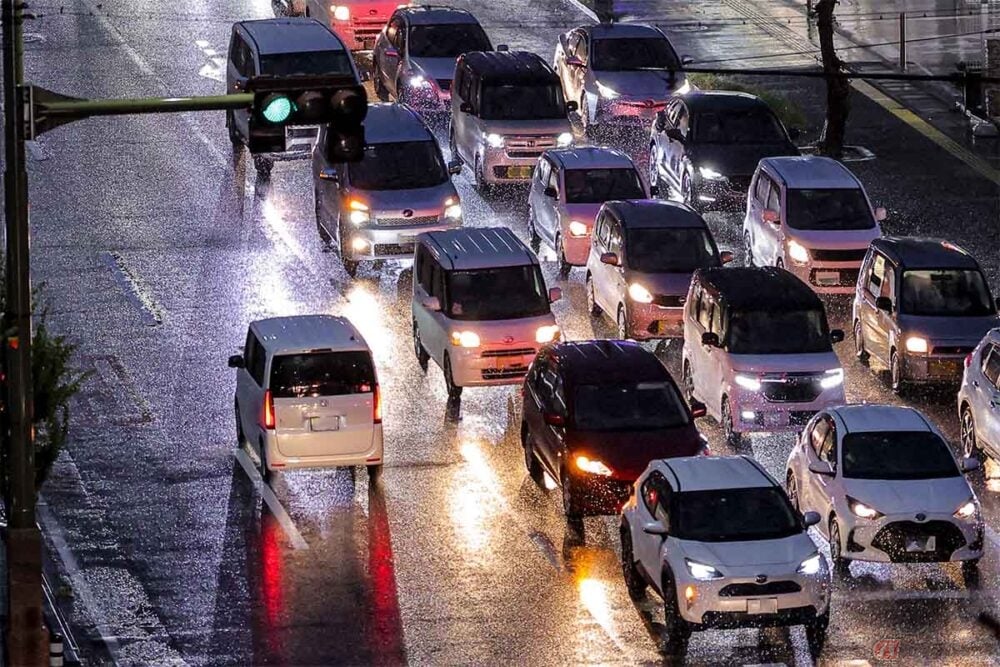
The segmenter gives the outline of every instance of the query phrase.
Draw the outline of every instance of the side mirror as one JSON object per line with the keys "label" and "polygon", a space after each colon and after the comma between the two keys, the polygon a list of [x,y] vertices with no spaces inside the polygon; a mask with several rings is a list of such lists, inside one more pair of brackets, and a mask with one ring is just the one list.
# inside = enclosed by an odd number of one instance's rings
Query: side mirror
{"label": "side mirror", "polygon": [[970,473],[979,470],[981,466],[981,463],[979,459],[971,457],[963,457],[960,462],[960,468],[963,473]]}
{"label": "side mirror", "polygon": [[688,55],[682,55],[680,59],[682,65],[688,65],[693,63],[694,62],[694,58],[692,56]]}
{"label": "side mirror", "polygon": [[889,297],[881,296],[876,298],[875,302],[875,306],[877,310],[883,311],[887,313],[891,313],[893,309],[892,301]]}
{"label": "side mirror", "polygon": [[319,174],[319,178],[322,180],[338,183],[339,181],[339,173],[335,168],[327,167],[320,170]]}
{"label": "side mirror", "polygon": [[803,514],[803,523],[807,528],[819,524],[821,520],[821,517],[819,513],[814,511],[808,511]]}
{"label": "side mirror", "polygon": [[821,475],[828,476],[834,476],[834,471],[831,465],[825,461],[817,460],[809,463],[808,468],[810,472]]}
{"label": "side mirror", "polygon": [[650,198],[658,198],[660,194],[660,190],[659,186],[655,185],[651,185],[649,188],[649,192]]}
{"label": "side mirror", "polygon": [[545,196],[552,198],[557,198],[558,194],[556,188],[551,186],[547,186],[544,190]]}
{"label": "side mirror", "polygon": [[663,536],[667,534],[666,527],[659,521],[652,521],[644,524],[642,528],[645,533],[652,535],[658,535]]}
{"label": "side mirror", "polygon": [[707,416],[707,408],[705,404],[699,401],[692,399],[690,403],[690,407],[691,413],[693,418],[701,418]]}
{"label": "side mirror", "polygon": [[711,332],[704,332],[701,339],[702,345],[710,347],[719,347],[720,345],[718,334]]}
{"label": "side mirror", "polygon": [[441,311],[441,307],[440,300],[434,296],[424,298],[421,302],[421,305],[432,312],[437,312]]}
{"label": "side mirror", "polygon": [[472,105],[468,102],[462,102],[459,108],[460,112],[465,113],[472,113],[473,111]]}
{"label": "side mirror", "polygon": [[686,139],[683,133],[677,128],[670,128],[666,130],[666,136],[673,141],[676,141],[682,143],[686,143]]}
{"label": "side mirror", "polygon": [[546,424],[553,426],[557,426],[561,427],[566,425],[566,420],[564,416],[556,413],[545,413],[543,417]]}
{"label": "side mirror", "polygon": [[762,219],[767,222],[774,224],[780,224],[780,216],[778,212],[772,209],[765,209],[762,213]]}
{"label": "side mirror", "polygon": [[565,58],[565,62],[566,66],[576,68],[580,68],[584,66],[583,61],[579,57],[575,56],[569,56]]}
{"label": "side mirror", "polygon": [[457,175],[462,172],[463,164],[460,160],[455,159],[448,162],[447,166],[449,174],[453,175]]}
{"label": "side mirror", "polygon": [[723,265],[728,264],[734,261],[735,257],[734,252],[726,250],[720,252],[720,260]]}
{"label": "side mirror", "polygon": [[242,355],[231,355],[228,360],[228,367],[233,368],[245,368],[245,361]]}
{"label": "side mirror", "polygon": [[832,343],[838,343],[842,342],[845,338],[845,334],[843,330],[838,329],[834,329],[830,331],[830,339]]}
{"label": "side mirror", "polygon": [[496,46],[496,51],[499,52],[505,52],[509,51],[509,46],[506,44],[500,44]]}
{"label": "side mirror", "polygon": [[554,303],[558,301],[562,298],[562,292],[561,288],[557,287],[551,287],[548,292],[549,304]]}
{"label": "side mirror", "polygon": [[619,266],[619,259],[616,253],[610,252],[605,252],[601,254],[600,259],[601,263],[613,266]]}
{"label": "side mirror", "polygon": [[566,108],[568,112],[575,112],[579,110],[579,104],[575,101],[567,101],[566,104]]}
{"label": "side mirror", "polygon": [[875,209],[874,214],[876,221],[881,222],[887,219],[887,212],[885,208],[880,206]]}
{"label": "side mirror", "polygon": [[798,127],[788,128],[788,132],[789,138],[793,141],[797,139],[801,136],[801,131]]}
{"label": "side mirror", "polygon": [[392,46],[386,48],[384,52],[384,56],[394,58],[399,58],[399,50]]}

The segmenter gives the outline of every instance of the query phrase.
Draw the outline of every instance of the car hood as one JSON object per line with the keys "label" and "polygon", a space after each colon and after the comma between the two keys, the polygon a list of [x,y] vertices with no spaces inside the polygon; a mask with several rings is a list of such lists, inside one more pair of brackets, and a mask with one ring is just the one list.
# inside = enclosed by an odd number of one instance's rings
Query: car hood
{"label": "car hood", "polygon": [[649,99],[660,102],[666,101],[669,96],[685,82],[686,78],[683,74],[677,73],[671,86],[669,73],[662,71],[595,71],[592,75],[594,81],[619,93],[621,99],[645,100]]}
{"label": "car hood", "polygon": [[736,372],[752,372],[769,373],[780,372],[795,373],[818,372],[842,367],[835,353],[831,350],[830,352],[799,354],[741,355],[734,354],[730,356],[731,364]]}
{"label": "car hood", "polygon": [[570,431],[567,435],[569,448],[573,457],[584,455],[592,459],[598,459],[612,469],[614,479],[632,482],[643,472],[651,461],[656,459],[697,455],[702,446],[701,436],[692,422],[681,427],[651,431]]}
{"label": "car hood", "polygon": [[564,204],[562,208],[566,215],[568,220],[577,220],[584,223],[589,227],[593,226],[595,218],[602,205],[601,203],[587,203],[583,204]]}
{"label": "car hood", "polygon": [[725,575],[743,575],[749,572],[741,572],[742,567],[758,572],[761,565],[787,565],[792,573],[807,558],[816,552],[816,547],[806,533],[800,533],[784,538],[765,540],[722,542],[683,541],[685,556],[700,563],[720,567]]}
{"label": "car hood", "polygon": [[551,119],[503,120],[481,120],[485,132],[500,134],[506,136],[532,136],[555,137],[562,133],[573,131],[568,118],[557,118]]}
{"label": "car hood", "polygon": [[767,157],[800,155],[798,149],[789,143],[770,144],[693,144],[688,150],[691,161],[697,167],[708,166],[727,177],[751,177],[760,160]]}
{"label": "car hood", "polygon": [[414,69],[414,73],[418,70],[427,77],[435,79],[441,79],[452,80],[456,69],[456,60],[453,58],[410,58],[411,65]]}
{"label": "car hood", "polygon": [[651,273],[625,269],[625,276],[627,283],[638,282],[652,294],[657,295],[686,295],[689,290],[692,272],[682,273]]}
{"label": "car hood", "polygon": [[843,478],[845,493],[854,499],[886,515],[926,513],[938,513],[951,514],[972,497],[972,491],[964,476],[959,475],[954,477],[928,480],[884,480]]}
{"label": "car hood", "polygon": [[1000,317],[993,315],[981,317],[930,317],[899,314],[898,319],[900,328],[904,335],[920,335],[929,339],[932,345],[949,345],[973,347],[979,343],[988,331],[1000,325]]}
{"label": "car hood", "polygon": [[786,226],[786,239],[797,241],[808,248],[837,249],[867,249],[871,241],[881,236],[880,228],[876,222],[872,228],[860,230],[801,230]]}
{"label": "car hood", "polygon": [[458,199],[458,194],[452,182],[448,180],[443,183],[432,187],[396,190],[362,190],[355,188],[350,189],[351,194],[363,200],[366,205],[373,211],[404,209],[410,209],[416,212],[428,209],[441,210],[446,199],[450,197]]}

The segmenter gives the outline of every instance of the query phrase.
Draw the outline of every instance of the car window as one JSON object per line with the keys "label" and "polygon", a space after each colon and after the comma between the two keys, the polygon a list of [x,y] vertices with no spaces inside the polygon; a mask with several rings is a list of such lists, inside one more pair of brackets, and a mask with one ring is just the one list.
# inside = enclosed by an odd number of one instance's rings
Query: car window
{"label": "car window", "polygon": [[684,104],[679,104],[678,113],[676,123],[676,127],[680,130],[683,135],[687,136],[689,129],[689,116],[687,108]]}
{"label": "car window", "polygon": [[977,270],[944,269],[942,270],[907,270],[903,272],[899,308],[901,313],[918,316],[981,317],[994,314],[994,305],[982,273]]}
{"label": "car window", "polygon": [[575,31],[570,33],[566,41],[565,54],[568,57],[575,57],[580,40],[580,34]]}
{"label": "car window", "polygon": [[820,457],[820,453],[830,429],[829,422],[825,419],[820,419],[814,427],[810,437],[810,444],[817,457]]}
{"label": "car window", "polygon": [[643,503],[650,515],[653,515],[659,500],[659,491],[656,486],[655,481],[658,476],[662,478],[660,473],[654,471],[643,483],[641,489]]}
{"label": "car window", "polygon": [[589,60],[589,47],[586,35],[582,33],[580,35],[575,54],[585,65]]}
{"label": "car window", "polygon": [[399,50],[402,50],[402,37],[404,33],[402,19],[397,17],[390,20],[390,21],[387,27],[386,34],[388,40],[391,45]]}
{"label": "car window", "polygon": [[621,232],[617,224],[611,224],[609,227],[609,235],[608,248],[609,252],[615,253],[621,260],[622,256],[622,243]]}
{"label": "car window", "polygon": [[847,433],[843,440],[843,477],[855,479],[890,480],[916,480],[960,477],[960,473],[950,448],[939,435],[931,431],[872,431],[866,432]]}
{"label": "car window", "polygon": [[706,331],[710,331],[714,305],[713,300],[709,297],[703,294],[700,304],[698,315],[698,321],[705,330]]}
{"label": "car window", "polygon": [[876,253],[873,260],[871,270],[866,287],[868,292],[873,296],[877,297],[881,295],[881,288],[885,275],[885,269],[886,263],[883,255]]}
{"label": "car window", "polygon": [[781,208],[780,193],[780,189],[773,181],[769,183],[769,191],[767,203],[767,209],[772,210],[780,214]]}
{"label": "car window", "polygon": [[460,24],[447,23],[435,25],[412,25],[406,38],[408,43],[407,53],[412,58],[456,58],[464,53],[479,51],[490,51],[492,48],[488,38],[479,24],[475,23]]}
{"label": "car window", "polygon": [[575,389],[573,419],[578,429],[586,431],[648,431],[675,428],[689,423],[688,411],[676,388],[670,381],[647,381],[643,382],[622,382],[578,385]]}
{"label": "car window", "polygon": [[894,276],[895,274],[891,265],[886,266],[885,274],[881,284],[881,288],[879,296],[887,297],[891,300],[895,301]]}
{"label": "car window", "polygon": [[755,190],[755,198],[762,206],[766,203],[768,196],[769,184],[769,180],[762,172],[758,172]]}
{"label": "car window", "polygon": [[432,292],[432,270],[435,263],[429,252],[425,246],[421,244],[417,253],[416,265],[415,269],[418,281],[422,289],[430,296]]}
{"label": "car window", "polygon": [[550,170],[550,163],[544,158],[539,160],[537,169],[534,174],[538,182],[543,188],[546,187],[549,178]]}
{"label": "car window", "polygon": [[557,395],[557,387],[561,387],[561,379],[558,375],[556,369],[550,364],[546,364],[539,373],[537,387],[537,395],[543,411],[557,413],[555,414],[565,415],[565,404],[564,399],[561,403]]}
{"label": "car window", "polygon": [[472,77],[471,72],[467,66],[460,70],[460,75],[461,81],[459,85],[459,94],[461,99],[473,106],[474,110],[477,105],[477,101],[473,99],[472,88]]}
{"label": "car window", "polygon": [[445,303],[444,282],[444,272],[441,266],[436,262],[430,262],[431,268],[430,284],[431,288],[429,292],[430,295],[438,298],[443,307]]}
{"label": "car window", "polygon": [[836,468],[836,433],[835,424],[826,420],[828,427],[819,448],[818,457],[823,461],[827,462],[832,468]]}
{"label": "car window", "polygon": [[231,48],[229,58],[237,72],[242,76],[247,76],[246,54],[245,45],[241,37],[234,34],[232,40]]}
{"label": "car window", "polygon": [[711,326],[710,331],[717,334],[721,340],[723,339],[722,328],[722,319],[721,317],[722,309],[720,304],[714,304],[711,317]]}
{"label": "car window", "polygon": [[667,509],[669,507],[670,487],[665,477],[658,471],[653,471],[643,484],[642,489],[643,502],[651,516],[660,521],[669,529],[669,517]]}
{"label": "car window", "polygon": [[248,331],[246,342],[244,349],[244,358],[245,366],[249,374],[258,386],[263,386],[264,376],[264,370],[266,362],[266,354],[262,346],[252,331]]}
{"label": "car window", "polygon": [[598,233],[598,238],[602,246],[606,247],[609,239],[609,231],[611,224],[608,218],[604,217],[601,221]]}
{"label": "car window", "polygon": [[550,168],[548,181],[545,186],[552,188],[558,193],[559,191],[559,170],[555,167]]}
{"label": "car window", "polygon": [[995,386],[999,386],[998,381],[1000,378],[1000,351],[997,346],[991,344],[988,349],[986,354],[983,355],[984,361],[982,369],[985,377]]}
{"label": "car window", "polygon": [[329,352],[279,355],[274,358],[272,365],[270,387],[274,398],[292,398],[370,393],[374,390],[375,376],[370,352],[362,351]]}
{"label": "car window", "polygon": [[319,75],[332,74],[353,75],[352,60],[349,52],[342,50],[291,52],[261,56],[261,74],[281,76],[292,75]]}

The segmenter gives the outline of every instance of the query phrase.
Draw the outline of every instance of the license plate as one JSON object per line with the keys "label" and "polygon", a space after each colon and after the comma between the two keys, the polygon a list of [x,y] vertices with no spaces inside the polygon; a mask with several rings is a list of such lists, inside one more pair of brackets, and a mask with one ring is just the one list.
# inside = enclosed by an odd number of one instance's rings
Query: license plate
{"label": "license plate", "polygon": [[331,417],[314,417],[310,419],[310,431],[338,431],[340,428],[340,416],[333,416]]}
{"label": "license plate", "polygon": [[919,537],[911,537],[906,540],[906,551],[910,553],[931,552],[936,550],[936,536]]}
{"label": "license plate", "polygon": [[509,166],[507,169],[507,177],[513,179],[529,179],[533,172],[533,166]]}
{"label": "license plate", "polygon": [[840,273],[836,271],[823,271],[815,274],[817,284],[827,286],[840,284]]}
{"label": "license plate", "polygon": [[960,364],[960,360],[956,359],[931,359],[929,362],[929,374],[933,376],[951,376],[960,374],[962,369]]}
{"label": "license plate", "polygon": [[778,602],[777,598],[764,598],[762,599],[752,599],[747,601],[747,614],[775,614],[778,610]]}

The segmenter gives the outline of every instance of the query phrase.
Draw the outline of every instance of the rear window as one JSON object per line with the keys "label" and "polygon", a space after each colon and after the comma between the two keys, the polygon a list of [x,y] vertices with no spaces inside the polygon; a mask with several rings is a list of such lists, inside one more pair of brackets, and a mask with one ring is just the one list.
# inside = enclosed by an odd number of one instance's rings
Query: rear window
{"label": "rear window", "polygon": [[325,352],[275,356],[272,362],[270,389],[274,398],[290,398],[355,394],[372,392],[375,384],[375,374],[370,353],[361,351]]}
{"label": "rear window", "polygon": [[351,58],[346,51],[307,51],[309,52],[286,53],[270,55],[261,55],[261,74],[280,76],[297,75],[319,75],[330,74],[353,75],[351,67]]}

